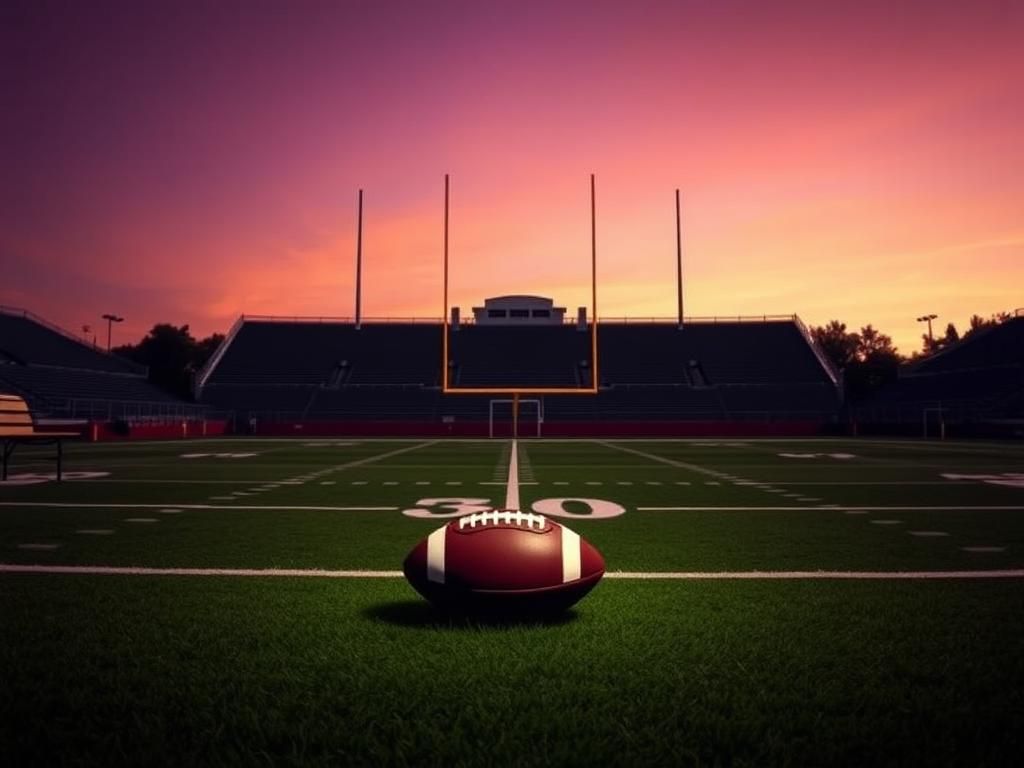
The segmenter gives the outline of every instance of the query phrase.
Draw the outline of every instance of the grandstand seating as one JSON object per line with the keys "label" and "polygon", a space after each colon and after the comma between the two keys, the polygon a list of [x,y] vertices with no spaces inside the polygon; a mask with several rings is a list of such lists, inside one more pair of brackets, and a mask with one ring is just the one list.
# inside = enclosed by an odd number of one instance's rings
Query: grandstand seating
{"label": "grandstand seating", "polygon": [[144,416],[191,415],[198,409],[168,395],[148,382],[145,368],[89,346],[49,323],[24,311],[0,308],[0,391],[9,391],[20,395],[28,401],[34,412],[47,417],[98,418],[108,419],[139,418]]}
{"label": "grandstand seating", "polygon": [[115,373],[145,375],[145,369],[129,361],[114,356],[83,343],[26,311],[0,307],[0,353],[9,360],[24,365],[45,365]]}
{"label": "grandstand seating", "polygon": [[[682,328],[666,323],[601,323],[598,334],[600,393],[597,397],[550,395],[542,398],[546,421],[618,420],[627,421],[662,420],[795,419],[828,420],[836,416],[839,402],[837,388],[794,319],[781,321],[691,323]],[[242,323],[202,381],[202,401],[219,409],[243,412],[265,419],[342,420],[486,420],[489,397],[440,394],[441,332],[440,323],[364,323],[360,330],[345,322],[277,321],[262,319]],[[572,325],[514,326],[464,324],[449,334],[452,387],[574,387],[590,385],[591,336]]]}
{"label": "grandstand seating", "polygon": [[499,387],[520,386],[573,388],[590,385],[580,381],[580,361],[587,361],[591,355],[591,337],[572,326],[542,326],[466,325],[450,334],[449,360],[454,364],[456,377],[453,385],[465,387]]}
{"label": "grandstand seating", "polygon": [[927,374],[1002,366],[1010,364],[1020,365],[1024,363],[1024,316],[1009,319],[1002,323],[982,329],[964,340],[917,363],[907,367],[907,375]]}
{"label": "grandstand seating", "polygon": [[876,423],[895,422],[919,423],[927,411],[941,410],[947,422],[977,422],[995,418],[1021,418],[1020,405],[1024,391],[1024,317],[1016,317],[982,330],[941,352],[902,367],[899,378],[857,409],[859,419]]}

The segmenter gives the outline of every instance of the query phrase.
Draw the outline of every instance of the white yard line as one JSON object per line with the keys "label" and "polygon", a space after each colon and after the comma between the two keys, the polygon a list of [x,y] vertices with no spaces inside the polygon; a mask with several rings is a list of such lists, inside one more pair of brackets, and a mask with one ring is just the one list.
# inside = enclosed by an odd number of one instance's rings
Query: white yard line
{"label": "white yard line", "polygon": [[[797,511],[827,511],[844,510],[848,506],[840,505],[831,505],[826,508],[802,506],[657,506],[637,507],[637,511]],[[1024,506],[1016,505],[969,506],[960,505],[956,506],[923,505],[915,506],[879,506],[849,505],[849,509],[877,511],[1024,511]]]}
{"label": "white yard line", "polygon": [[505,509],[514,510],[520,510],[520,505],[519,483],[518,472],[518,451],[517,440],[513,439],[511,446],[506,495],[505,504]]}
{"label": "white yard line", "polygon": [[[286,505],[251,505],[231,504],[227,505],[207,504],[174,504],[175,509],[220,510],[309,511],[396,511],[400,508],[394,506],[308,506]],[[163,509],[169,506],[167,502],[160,504],[126,503],[115,503],[111,504],[97,503],[30,502],[0,502],[0,507],[68,508],[123,509]]]}
{"label": "white yard line", "polygon": [[951,480],[929,481],[812,481],[777,480],[779,484],[790,486],[926,486],[935,485],[940,486],[963,485],[972,485],[977,484],[981,481],[955,481]]}
{"label": "white yard line", "polygon": [[[991,579],[1024,578],[1024,569],[1009,570],[937,571],[733,571],[711,572],[635,572],[619,571],[606,573],[604,577],[614,580],[890,580]],[[251,569],[231,568],[182,568],[0,564],[0,574],[118,575],[131,576],[206,576],[229,577],[291,577],[349,579],[376,578],[401,578],[405,574],[396,570]]]}
{"label": "white yard line", "polygon": [[720,472],[697,465],[671,459],[635,449],[615,444],[611,442],[598,440],[593,442],[614,450],[639,456],[655,462],[684,469],[707,476],[718,478],[725,478],[725,473]]}
{"label": "white yard line", "polygon": [[205,484],[251,484],[254,480],[194,480],[172,479],[142,479],[84,478],[80,479],[70,478],[63,481],[68,483],[91,484],[194,484],[200,485]]}
{"label": "white yard line", "polygon": [[1024,570],[947,571],[751,571],[729,572],[611,572],[605,574],[605,578],[615,579],[662,580],[801,580],[899,580],[1024,578]]}

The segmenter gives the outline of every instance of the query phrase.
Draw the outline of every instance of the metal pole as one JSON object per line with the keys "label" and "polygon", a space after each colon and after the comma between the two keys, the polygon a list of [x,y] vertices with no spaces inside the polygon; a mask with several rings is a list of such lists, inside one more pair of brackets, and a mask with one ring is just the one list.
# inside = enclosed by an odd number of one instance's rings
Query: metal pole
{"label": "metal pole", "polygon": [[592,172],[590,179],[591,195],[591,224],[592,258],[592,359],[591,371],[593,392],[597,393],[599,385],[598,374],[599,376],[597,333],[598,316],[596,298],[596,203],[595,176]]}
{"label": "metal pole", "polygon": [[443,310],[442,314],[443,324],[443,342],[442,391],[446,391],[449,386],[448,355],[448,272],[449,250],[449,175],[445,173],[444,182],[444,230],[443,243],[444,257],[443,280]]}
{"label": "metal pole", "polygon": [[683,308],[682,258],[681,243],[681,226],[680,203],[680,191],[677,187],[675,191],[676,221],[677,239],[677,294],[678,316],[678,325],[681,330],[683,326],[684,319]]}
{"label": "metal pole", "polygon": [[111,338],[112,318],[107,318],[108,325],[108,329],[107,350],[109,354],[111,347]]}
{"label": "metal pole", "polygon": [[355,326],[357,330],[361,327],[361,267],[362,245],[362,226],[363,204],[363,191],[361,188],[358,193],[357,245],[356,276],[355,319]]}

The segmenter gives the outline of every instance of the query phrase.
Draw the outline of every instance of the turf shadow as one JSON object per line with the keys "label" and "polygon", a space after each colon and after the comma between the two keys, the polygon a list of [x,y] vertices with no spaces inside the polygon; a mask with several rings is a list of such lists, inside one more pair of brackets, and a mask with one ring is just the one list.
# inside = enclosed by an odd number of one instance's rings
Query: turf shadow
{"label": "turf shadow", "polygon": [[405,600],[372,605],[362,611],[363,616],[371,620],[408,628],[464,630],[477,630],[483,628],[545,627],[566,625],[579,619],[575,609],[556,614],[471,614],[443,611],[422,600]]}

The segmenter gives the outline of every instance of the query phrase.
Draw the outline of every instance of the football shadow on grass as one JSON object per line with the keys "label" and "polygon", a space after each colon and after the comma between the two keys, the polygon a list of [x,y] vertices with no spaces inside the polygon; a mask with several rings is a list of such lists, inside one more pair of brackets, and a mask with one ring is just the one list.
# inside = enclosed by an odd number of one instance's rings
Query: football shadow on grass
{"label": "football shadow on grass", "polygon": [[363,615],[368,619],[406,628],[462,630],[478,630],[482,628],[493,628],[497,629],[563,626],[578,620],[578,614],[574,609],[554,614],[503,613],[465,613],[442,610],[423,600],[404,600],[372,605],[362,611]]}

